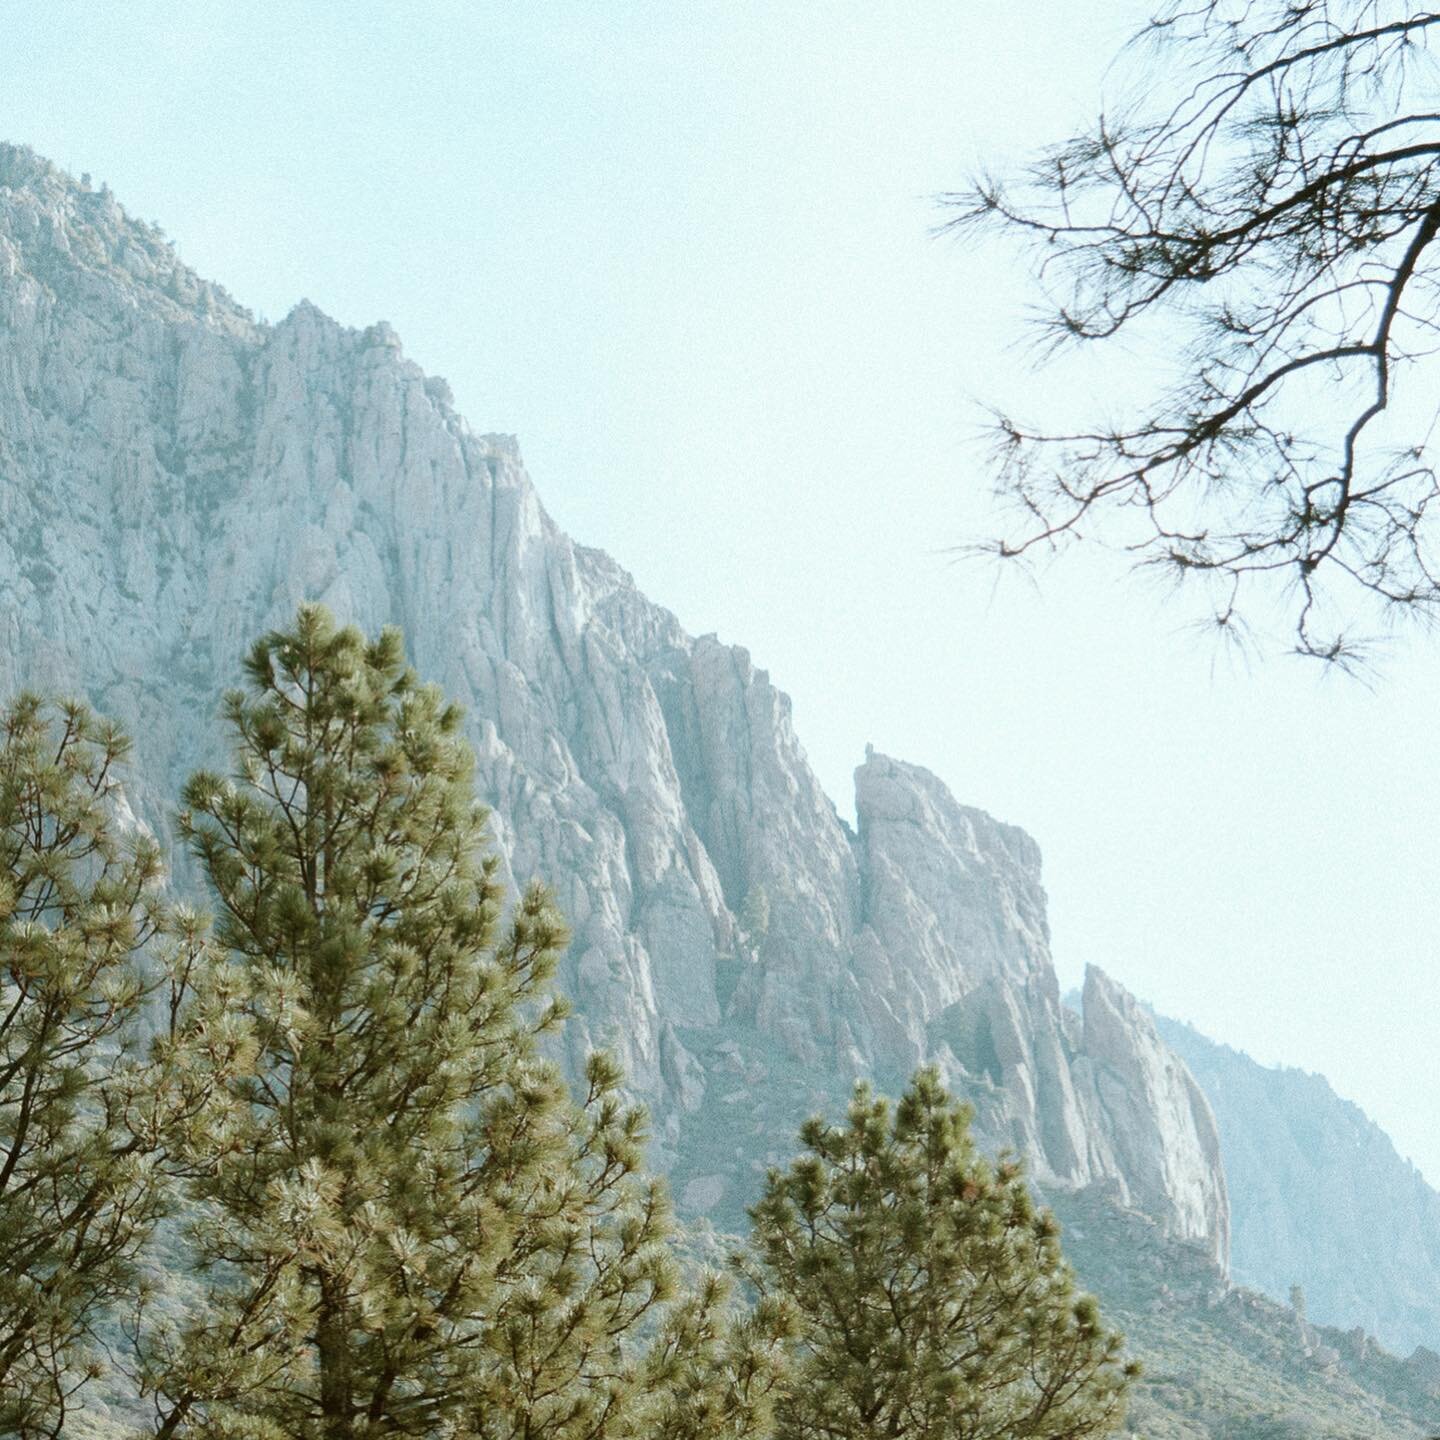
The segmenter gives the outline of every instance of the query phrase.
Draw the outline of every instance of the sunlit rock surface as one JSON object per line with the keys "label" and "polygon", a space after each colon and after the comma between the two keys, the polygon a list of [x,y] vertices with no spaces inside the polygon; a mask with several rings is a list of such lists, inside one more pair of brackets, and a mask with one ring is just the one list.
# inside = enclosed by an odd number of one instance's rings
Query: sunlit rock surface
{"label": "sunlit rock surface", "polygon": [[689,636],[607,556],[575,544],[547,518],[509,436],[475,434],[452,407],[448,387],[407,362],[389,326],[347,330],[307,304],[266,326],[180,264],[160,235],[24,150],[0,149],[0,690],[28,684],[81,691],[135,736],[135,808],[165,838],[178,785],[195,765],[224,763],[216,705],[250,639],[314,598],[368,629],[399,623],[418,669],[465,704],[496,836],[515,883],[539,875],[553,885],[575,934],[560,981],[578,1005],[566,1039],[574,1058],[596,1044],[613,1047],[654,1112],[658,1158],[674,1170],[681,1205],[734,1218],[754,1194],[756,1170],[787,1153],[800,1114],[838,1101],[858,1074],[891,1088],[929,1057],[972,1099],[985,1141],[1018,1148],[1043,1184],[1102,1185],[1223,1264],[1229,1240],[1225,1186],[1208,1109],[1187,1073],[1122,989],[1093,972],[1083,1024],[1061,1010],[1050,956],[1038,848],[1023,832],[959,805],[930,773],[871,752],[856,774],[856,831],[842,822],[808,766],[783,695],[743,649]]}

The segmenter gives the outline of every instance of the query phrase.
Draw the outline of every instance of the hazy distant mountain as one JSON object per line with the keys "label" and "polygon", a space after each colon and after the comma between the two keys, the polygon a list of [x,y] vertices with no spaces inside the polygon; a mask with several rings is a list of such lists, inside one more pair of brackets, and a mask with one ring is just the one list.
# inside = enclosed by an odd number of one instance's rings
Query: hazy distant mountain
{"label": "hazy distant mountain", "polygon": [[1187,1064],[1207,1095],[1217,1119],[1232,1205],[1232,1272],[1236,1281],[1285,1298],[1295,1283],[1303,1287],[1310,1319],[1333,1326],[1361,1326],[1403,1354],[1421,1343],[1440,1352],[1440,1195],[1412,1165],[1397,1154],[1391,1141],[1356,1105],[1337,1096],[1324,1077],[1294,1069],[1267,1067],[1179,1022],[1157,1017],[1158,1031]]}
{"label": "hazy distant mountain", "polygon": [[[224,763],[216,705],[250,639],[314,597],[368,629],[400,623],[418,669],[466,705],[482,788],[512,877],[549,880],[576,934],[560,980],[578,1006],[566,1043],[614,1047],[655,1114],[656,1160],[670,1170],[684,1211],[738,1224],[767,1159],[786,1156],[803,1113],[839,1103],[857,1073],[891,1086],[928,1056],[974,1101],[985,1141],[1021,1149],[1040,1183],[1079,1206],[1104,1244],[1078,1237],[1096,1286],[1112,1286],[1143,1324],[1167,1311],[1164,1276],[1177,1265],[1193,1278],[1184,1305],[1227,1304],[1228,1203],[1215,1123],[1200,1088],[1133,998],[1097,970],[1088,976],[1083,1020],[1060,1006],[1035,846],[1025,833],[957,803],[930,772],[870,752],[856,772],[856,829],[846,826],[817,783],[791,726],[789,702],[742,649],[689,635],[606,555],[573,543],[546,516],[510,437],[475,434],[453,409],[447,386],[406,361],[390,328],[344,329],[307,304],[267,326],[183,266],[158,232],[26,150],[0,146],[0,694],[24,684],[79,690],[135,735],[134,806],[164,839],[180,781],[194,765]],[[1277,1378],[1291,1351],[1305,1376],[1304,1415],[1383,1416],[1385,1433],[1412,1434],[1408,1379],[1383,1402],[1353,1373],[1320,1369],[1287,1323],[1268,1318],[1259,1377]],[[1199,1355],[1176,1362],[1218,1416],[1236,1414]],[[1131,1283],[1131,1222],[1143,1226],[1147,1270]],[[1152,1411],[1171,1414],[1157,1384]]]}

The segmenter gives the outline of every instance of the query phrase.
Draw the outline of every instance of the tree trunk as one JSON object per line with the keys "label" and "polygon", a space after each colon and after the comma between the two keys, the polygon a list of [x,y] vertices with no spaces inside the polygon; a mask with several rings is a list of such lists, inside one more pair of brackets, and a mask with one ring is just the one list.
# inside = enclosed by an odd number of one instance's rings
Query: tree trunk
{"label": "tree trunk", "polygon": [[321,1280],[321,1298],[316,1336],[320,1377],[321,1431],[326,1440],[351,1440],[354,1434],[351,1372],[346,1299],[343,1285],[326,1275]]}

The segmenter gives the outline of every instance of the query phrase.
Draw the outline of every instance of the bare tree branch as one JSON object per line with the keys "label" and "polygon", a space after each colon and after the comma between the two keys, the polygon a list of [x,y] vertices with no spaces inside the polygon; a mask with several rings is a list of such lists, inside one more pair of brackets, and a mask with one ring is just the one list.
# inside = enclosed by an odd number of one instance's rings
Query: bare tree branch
{"label": "bare tree branch", "polygon": [[[1388,608],[1420,615],[1440,608],[1440,563],[1430,515],[1440,482],[1426,451],[1437,407],[1412,379],[1440,333],[1440,104],[1440,77],[1430,51],[1440,14],[1394,0],[1195,0],[1169,5],[1138,37],[1168,69],[1179,98],[1156,112],[1109,116],[1048,152],[1011,184],[986,178],[943,200],[955,212],[945,228],[1010,231],[1036,245],[1049,310],[1043,329],[1052,346],[1107,341],[1148,317],[1161,323],[1163,357],[1184,376],[1115,428],[1060,433],[998,419],[998,487],[1021,515],[1019,529],[991,548],[1009,558],[1092,533],[1120,539],[1138,563],[1216,582],[1215,621],[1226,625],[1269,590],[1292,606],[1298,650],[1332,660],[1354,653],[1353,623]],[[1408,426],[1418,438],[1397,444],[1394,431]]]}

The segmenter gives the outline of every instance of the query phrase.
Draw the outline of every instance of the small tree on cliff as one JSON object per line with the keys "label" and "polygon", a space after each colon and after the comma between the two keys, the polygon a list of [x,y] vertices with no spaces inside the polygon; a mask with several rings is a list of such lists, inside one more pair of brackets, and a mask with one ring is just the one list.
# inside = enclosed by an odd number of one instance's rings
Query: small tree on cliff
{"label": "small tree on cliff", "polygon": [[1136,1370],[1120,1361],[1121,1338],[1103,1327],[1093,1298],[1077,1295],[1050,1213],[1036,1208],[1014,1163],[991,1168],[978,1156],[968,1133],[969,1112],[946,1093],[933,1069],[920,1072],[895,1110],[859,1084],[845,1126],[812,1119],[801,1132],[807,1152],[785,1172],[771,1171],[763,1198],[753,1211],[752,1274],[760,1290],[787,1299],[796,1309],[800,1331],[793,1373],[777,1405],[779,1440],[1026,1440],[1074,1440],[1113,1433],[1122,1421],[1127,1383]]}
{"label": "small tree on cliff", "polygon": [[[721,1289],[711,1284],[677,1306],[664,1194],[640,1173],[643,1115],[620,1101],[614,1064],[594,1056],[579,1106],[536,1043],[564,1014],[546,988],[565,932],[543,891],[532,887],[499,935],[500,891],[471,786],[472,759],[456,707],[414,679],[393,629],[372,643],[308,606],[291,629],[262,638],[247,660],[248,690],[226,698],[238,763],[233,781],[198,773],[187,786],[182,825],[218,900],[217,963],[200,975],[166,1055],[177,1084],[212,1093],[207,1113],[176,1140],[201,1217],[193,1232],[209,1302],[198,1316],[151,1344],[145,1383],[158,1394],[159,1431],[258,1437],[474,1436],[601,1440],[644,1426],[678,1440],[747,1432],[766,1403],[765,1340],[724,1324]],[[720,1399],[701,1393],[698,1374],[730,1377]]]}
{"label": "small tree on cliff", "polygon": [[0,714],[0,1435],[59,1435],[66,1421],[67,1400],[86,1378],[93,1328],[107,1307],[130,1289],[136,1255],[164,1201],[144,1123],[147,1072],[132,1051],[146,990],[137,957],[164,923],[153,894],[161,863],[152,839],[116,823],[117,771],[128,749],[124,736],[76,703],[51,704],[23,695]]}

